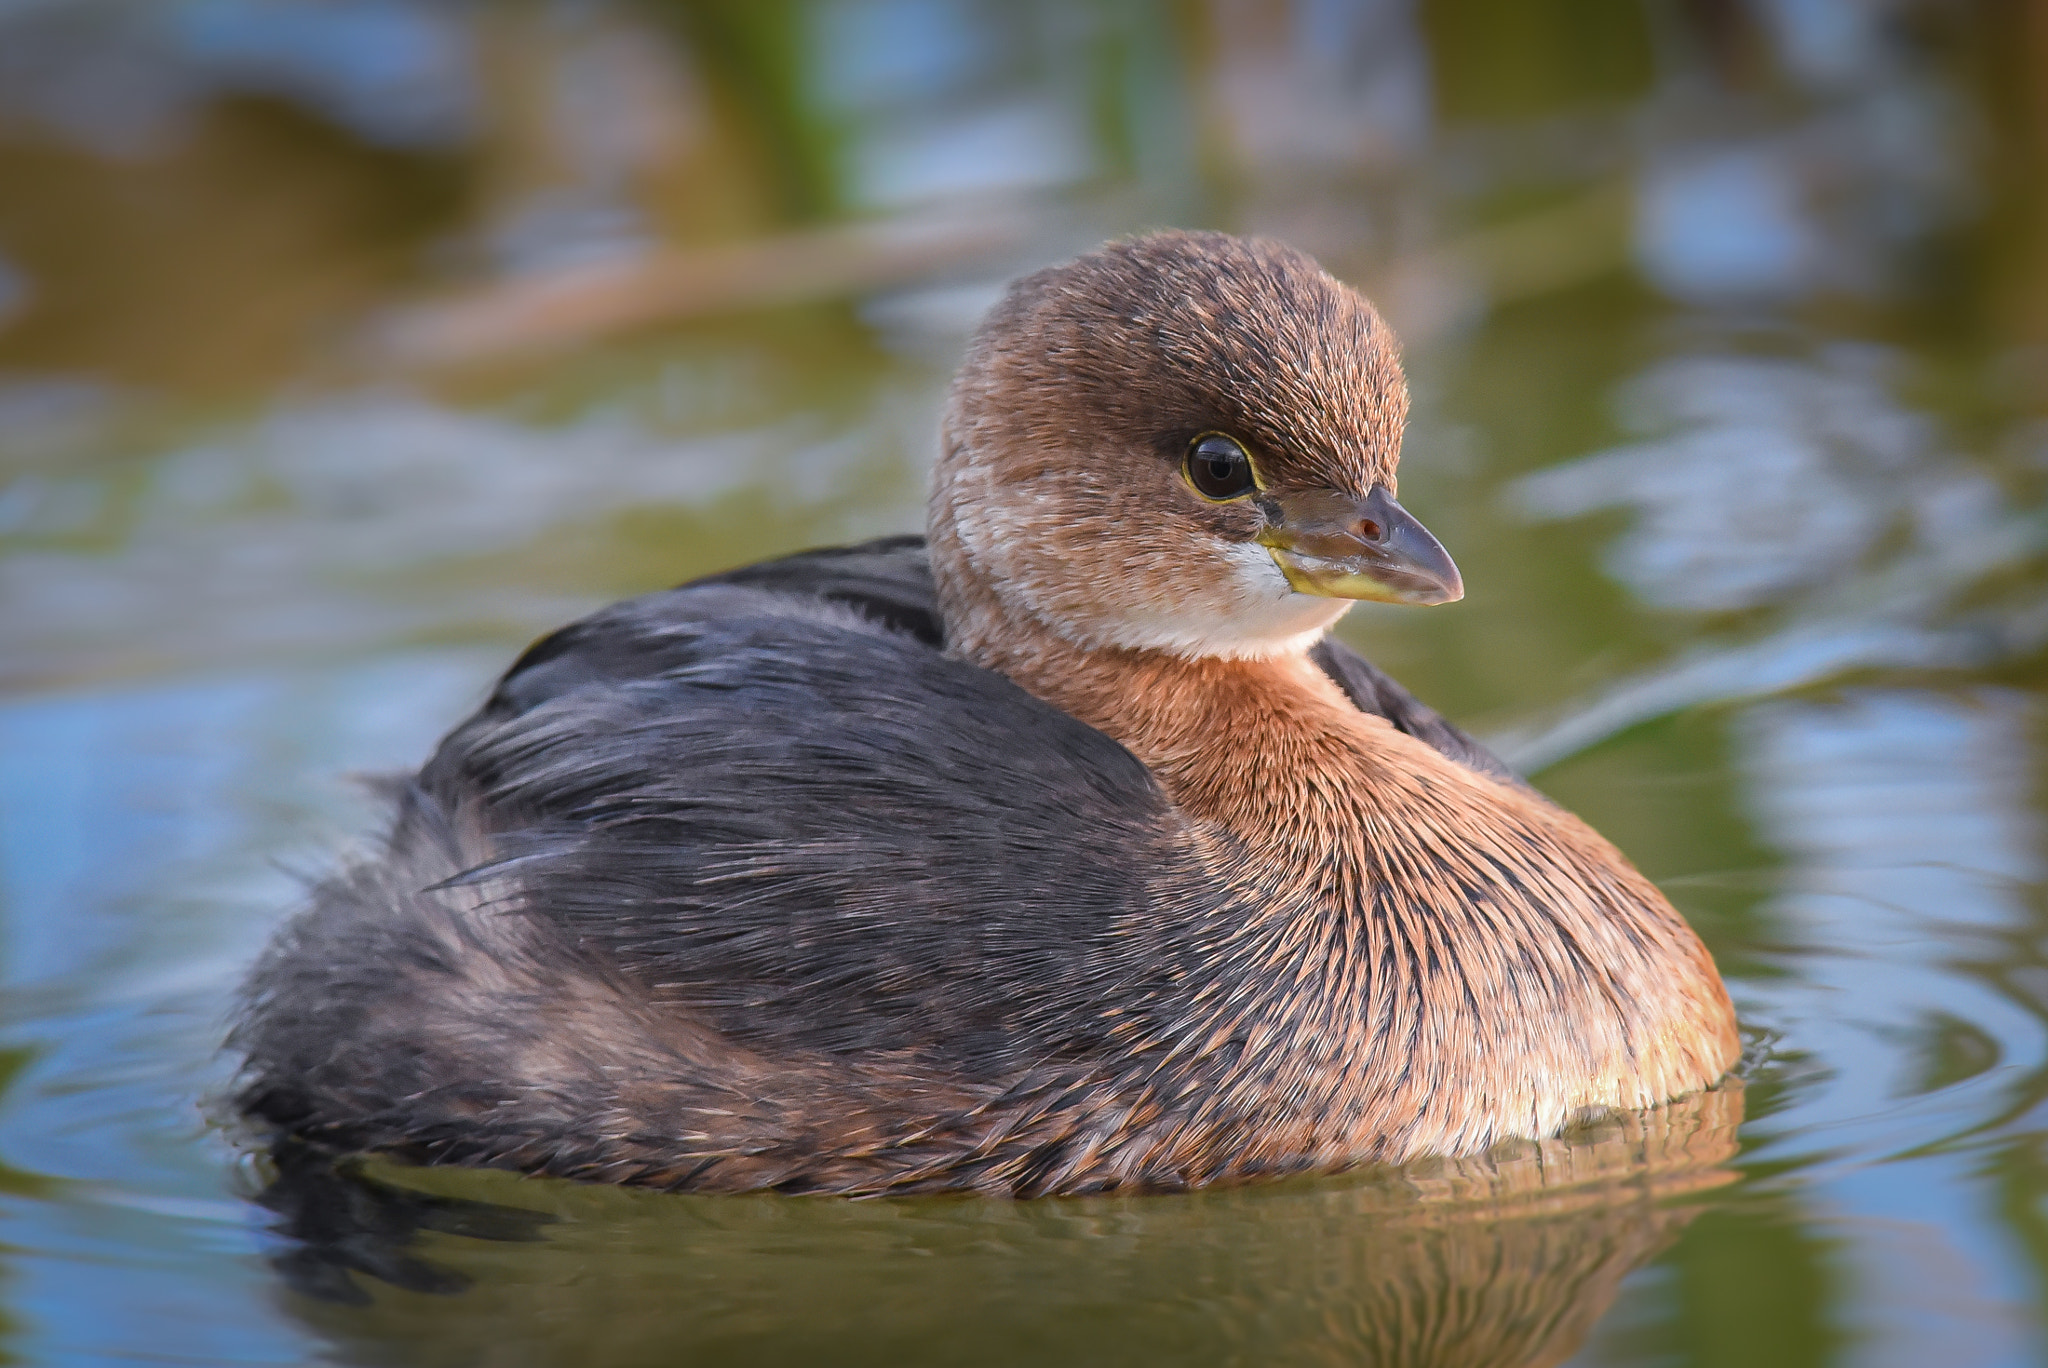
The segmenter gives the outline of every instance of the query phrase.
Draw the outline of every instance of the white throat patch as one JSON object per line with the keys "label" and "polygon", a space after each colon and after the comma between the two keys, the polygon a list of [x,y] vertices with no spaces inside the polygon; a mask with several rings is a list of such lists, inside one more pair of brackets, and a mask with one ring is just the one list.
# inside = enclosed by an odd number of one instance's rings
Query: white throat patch
{"label": "white throat patch", "polygon": [[1190,658],[1256,659],[1306,651],[1351,607],[1349,600],[1296,593],[1265,547],[1250,542],[1232,544],[1226,553],[1231,566],[1230,579],[1186,600],[1152,610],[1127,610],[1117,618],[1092,624],[1092,644],[1159,650]]}

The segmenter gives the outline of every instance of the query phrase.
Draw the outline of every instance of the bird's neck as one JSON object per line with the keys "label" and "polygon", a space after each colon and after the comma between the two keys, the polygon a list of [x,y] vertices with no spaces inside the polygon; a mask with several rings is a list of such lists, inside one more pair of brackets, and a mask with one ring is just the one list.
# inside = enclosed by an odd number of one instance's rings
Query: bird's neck
{"label": "bird's neck", "polygon": [[[1474,772],[1356,707],[1300,652],[1255,659],[1198,658],[1086,645],[1009,614],[993,592],[939,575],[950,648],[1121,742],[1148,767],[1180,814],[1235,839],[1196,847],[1216,853],[1202,873],[1216,888],[1261,888],[1223,938],[1256,967],[1216,1009],[1259,1040],[1314,1040],[1354,1061],[1329,1087],[1250,1071],[1242,1081],[1258,1107],[1306,1114],[1342,1148],[1385,1134],[1355,1155],[1393,1159],[1480,1147],[1506,1135],[1545,1135],[1588,1107],[1640,1107],[1712,1082],[1734,1061],[1738,1046],[1731,1005],[1703,946],[1653,886],[1592,829],[1542,799]],[[1203,1016],[1200,1031],[1238,1029]],[[1354,1137],[1345,1116],[1371,1121]]]}
{"label": "bird's neck", "polygon": [[951,653],[1001,673],[1037,697],[1119,741],[1148,767],[1179,810],[1228,829],[1253,849],[1281,847],[1293,855],[1338,855],[1330,845],[1357,831],[1363,816],[1357,807],[1386,745],[1414,744],[1377,718],[1361,714],[1300,648],[1261,658],[1189,658],[1162,651],[1085,645],[1017,614],[986,590],[954,588],[944,597]]}

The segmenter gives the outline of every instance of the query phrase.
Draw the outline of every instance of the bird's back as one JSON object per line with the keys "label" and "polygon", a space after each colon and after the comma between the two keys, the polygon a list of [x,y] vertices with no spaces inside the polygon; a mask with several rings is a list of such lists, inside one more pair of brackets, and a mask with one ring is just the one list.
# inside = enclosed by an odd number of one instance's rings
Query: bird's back
{"label": "bird's back", "polygon": [[[945,656],[921,542],[900,538],[775,561],[615,605],[536,643],[399,794],[386,848],[325,881],[257,968],[238,1042],[248,1055],[243,1107],[281,1129],[341,1147],[590,1178],[676,1186],[829,1190],[975,1185],[1025,1192],[1072,1184],[1115,1107],[1203,990],[1204,927],[1231,923],[1232,909],[1195,903],[1206,836],[1175,812],[1146,768],[1119,744],[989,671]],[[1356,656],[1335,647],[1318,659],[1356,702],[1478,769],[1499,764]]]}

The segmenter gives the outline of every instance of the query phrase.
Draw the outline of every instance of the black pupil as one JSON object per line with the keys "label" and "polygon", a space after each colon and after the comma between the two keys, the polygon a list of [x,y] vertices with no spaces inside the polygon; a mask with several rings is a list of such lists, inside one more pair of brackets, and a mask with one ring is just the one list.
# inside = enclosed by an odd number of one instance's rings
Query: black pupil
{"label": "black pupil", "polygon": [[1253,486],[1248,462],[1243,452],[1232,443],[1212,437],[1201,442],[1195,450],[1190,472],[1198,489],[1210,498],[1231,498],[1246,492]]}

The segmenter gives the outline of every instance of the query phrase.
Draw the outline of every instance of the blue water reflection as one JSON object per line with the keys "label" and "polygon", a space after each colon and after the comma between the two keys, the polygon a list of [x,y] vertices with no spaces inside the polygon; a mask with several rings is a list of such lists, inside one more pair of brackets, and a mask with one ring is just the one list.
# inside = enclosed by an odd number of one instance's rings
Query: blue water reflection
{"label": "blue water reflection", "polygon": [[[1958,1132],[1958,1113],[1995,1117],[2027,1091],[2048,1055],[2048,1028],[2036,1005],[2013,1000],[1959,970],[1993,949],[1997,934],[2026,927],[2043,864],[2033,741],[2041,719],[2034,695],[1984,690],[1955,695],[1856,689],[1837,699],[1763,704],[1738,718],[1743,770],[1761,835],[1790,859],[1770,902],[1792,978],[1748,985],[1753,1015],[1827,1063],[1829,1073],[1756,1129],[1756,1155],[1805,1163],[1800,1200],[1824,1226],[1840,1227],[1837,1257],[1891,1363],[1939,1361],[1964,1334],[1991,1360],[2036,1361],[2048,1348],[2032,1310],[2038,1288],[1981,1190],[1983,1152],[1999,1137]],[[1945,1026],[1976,1048],[1931,1050]]]}
{"label": "blue water reflection", "polygon": [[[217,1048],[236,975],[298,883],[277,861],[324,859],[321,846],[359,827],[370,806],[340,777],[355,767],[396,768],[416,756],[449,711],[470,705],[488,675],[486,658],[449,653],[383,660],[358,669],[195,680],[18,700],[0,708],[0,896],[6,948],[5,1051],[21,1060],[9,1077],[4,1142],[9,1304],[20,1312],[7,1347],[38,1362],[93,1362],[161,1354],[168,1334],[183,1362],[298,1361],[303,1337],[273,1310],[249,1209],[221,1186],[230,1152],[210,1126],[204,1103],[226,1076]],[[325,776],[287,793],[273,783],[279,771]]]}
{"label": "blue water reflection", "polygon": [[1796,297],[1815,288],[1824,245],[1805,217],[1794,172],[1773,150],[1759,148],[1717,152],[1660,169],[1644,182],[1639,223],[1639,251],[1646,271],[1655,282],[1681,298],[1703,300]]}
{"label": "blue water reflection", "polygon": [[[1112,1361],[1167,1344],[1178,1361],[1428,1361],[1375,1329],[1440,1325],[1402,1279],[1432,1269],[1483,1331],[1523,1289],[1545,1358],[1589,1365],[2004,1365],[2048,1360],[2048,925],[2041,663],[2048,648],[2048,460],[2038,5],[1426,0],[1003,5],[992,0],[587,0],[466,7],[403,0],[37,0],[0,6],[0,1332],[0,1351],[34,1362],[478,1362],[489,1355],[746,1356]],[[1722,958],[1755,1039],[1737,1181],[1673,1194],[1544,1185],[1634,1136],[1502,1158],[1499,1167],[1171,1202],[993,1209],[700,1204],[520,1185],[449,1189],[558,1215],[539,1245],[427,1236],[420,1252],[476,1279],[459,1298],[380,1290],[367,1311],[313,1305],[282,1289],[257,1180],[208,1109],[231,1065],[216,1053],[237,973],[313,871],[375,822],[349,774],[410,766],[527,638],[608,598],[787,549],[915,527],[946,375],[1001,280],[1109,235],[1167,221],[1283,235],[1375,293],[1406,342],[1417,402],[1401,492],[1458,554],[1472,597],[1442,613],[1358,612],[1345,630],[1428,699],[1483,728],[1664,881]]]}

